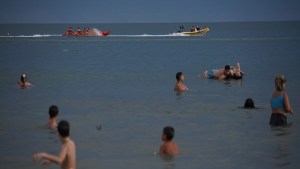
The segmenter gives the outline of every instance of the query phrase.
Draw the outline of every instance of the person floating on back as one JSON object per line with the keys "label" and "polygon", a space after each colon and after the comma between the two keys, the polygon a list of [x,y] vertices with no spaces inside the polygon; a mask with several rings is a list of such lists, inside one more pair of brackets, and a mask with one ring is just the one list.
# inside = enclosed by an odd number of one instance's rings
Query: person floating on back
{"label": "person floating on back", "polygon": [[175,132],[174,128],[170,126],[166,126],[165,128],[164,126],[163,132],[161,136],[163,143],[160,147],[160,154],[163,155],[170,155],[172,156],[181,154],[178,146],[173,140],[175,133]]}
{"label": "person floating on back", "polygon": [[240,68],[240,64],[238,62],[236,66],[236,67],[231,66],[229,65],[225,65],[225,67],[220,69],[213,69],[211,72],[205,71],[201,74],[201,77],[206,77],[210,79],[217,79],[221,80],[228,79],[242,79],[242,78],[244,74],[241,70]]}
{"label": "person floating on back", "polygon": [[285,83],[286,85],[286,80],[284,76],[285,75],[277,75],[275,79],[275,90],[272,95],[271,100],[271,107],[272,111],[270,119],[270,125],[276,125],[274,126],[282,125],[286,125],[287,123],[287,114],[289,113],[293,113],[289,100],[289,97],[287,93]]}
{"label": "person floating on back", "polygon": [[56,128],[57,126],[57,119],[59,112],[59,110],[57,106],[55,105],[53,105],[49,107],[49,112],[48,110],[49,116],[49,120],[47,124],[48,127],[52,128]]}
{"label": "person floating on back", "polygon": [[59,122],[57,129],[58,129],[59,137],[62,143],[62,146],[59,155],[57,156],[46,153],[38,153],[33,156],[34,160],[38,161],[39,160],[43,159],[46,160],[42,162],[42,163],[43,166],[48,165],[52,162],[57,164],[61,166],[62,169],[76,169],[76,146],[74,142],[69,136],[70,130],[70,126],[68,122],[64,120],[63,120]]}
{"label": "person floating on back", "polygon": [[26,74],[23,73],[20,78],[21,82],[18,82],[17,84],[24,88],[33,85],[27,81],[27,77]]}
{"label": "person floating on back", "polygon": [[178,72],[176,75],[176,79],[177,81],[174,88],[174,91],[187,91],[189,90],[185,84],[184,83],[184,77],[182,72]]}

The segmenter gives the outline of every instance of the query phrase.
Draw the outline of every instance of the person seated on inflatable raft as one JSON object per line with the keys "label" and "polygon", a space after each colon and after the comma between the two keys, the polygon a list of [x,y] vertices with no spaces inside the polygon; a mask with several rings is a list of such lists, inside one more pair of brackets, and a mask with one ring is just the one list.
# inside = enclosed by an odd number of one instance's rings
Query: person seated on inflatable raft
{"label": "person seated on inflatable raft", "polygon": [[242,79],[242,78],[244,74],[241,70],[240,68],[240,64],[238,62],[236,68],[231,66],[227,65],[223,68],[219,69],[213,69],[209,74],[207,70],[201,74],[201,77],[206,77],[210,79],[217,79],[221,80],[228,79]]}
{"label": "person seated on inflatable raft", "polygon": [[73,35],[74,34],[73,29],[72,27],[69,27],[64,34],[67,35]]}

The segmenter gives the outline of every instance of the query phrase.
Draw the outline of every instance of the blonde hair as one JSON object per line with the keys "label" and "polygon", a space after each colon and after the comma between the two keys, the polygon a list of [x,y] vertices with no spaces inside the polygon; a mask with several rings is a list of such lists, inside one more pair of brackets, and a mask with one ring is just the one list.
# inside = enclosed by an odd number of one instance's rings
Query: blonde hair
{"label": "blonde hair", "polygon": [[275,84],[276,90],[281,91],[285,90],[284,89],[284,85],[286,82],[285,76],[281,74],[279,75],[277,75],[275,79]]}

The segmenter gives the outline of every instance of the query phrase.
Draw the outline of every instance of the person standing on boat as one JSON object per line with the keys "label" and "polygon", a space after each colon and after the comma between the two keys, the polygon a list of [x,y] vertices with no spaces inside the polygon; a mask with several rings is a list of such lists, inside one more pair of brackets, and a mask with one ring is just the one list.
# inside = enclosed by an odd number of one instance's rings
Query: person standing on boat
{"label": "person standing on boat", "polygon": [[285,75],[277,75],[275,79],[275,90],[272,95],[271,100],[271,107],[272,111],[270,119],[270,125],[278,126],[279,125],[286,125],[287,123],[287,114],[290,113],[292,114],[293,112],[289,101],[289,97],[286,90],[286,80],[284,76]]}
{"label": "person standing on boat", "polygon": [[191,27],[191,32],[194,32],[195,30],[194,26]]}

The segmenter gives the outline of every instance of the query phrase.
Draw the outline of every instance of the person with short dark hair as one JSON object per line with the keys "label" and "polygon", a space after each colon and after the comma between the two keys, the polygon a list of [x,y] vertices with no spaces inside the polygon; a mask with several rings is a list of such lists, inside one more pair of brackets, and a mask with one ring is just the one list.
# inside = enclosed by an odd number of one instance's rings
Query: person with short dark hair
{"label": "person with short dark hair", "polygon": [[184,76],[182,72],[178,72],[176,75],[176,79],[177,81],[174,88],[174,91],[187,91],[189,90],[185,84],[184,83]]}
{"label": "person with short dark hair", "polygon": [[59,110],[57,106],[55,105],[53,105],[49,107],[49,112],[48,110],[49,116],[49,120],[47,124],[48,127],[53,128],[57,127],[57,119],[59,112]]}
{"label": "person with short dark hair", "polygon": [[253,99],[251,98],[247,98],[244,104],[244,107],[242,108],[250,109],[254,109],[255,108]]}
{"label": "person with short dark hair", "polygon": [[61,166],[62,169],[76,169],[76,146],[74,142],[70,137],[70,126],[68,122],[68,121],[63,120],[59,122],[58,125],[57,130],[58,128],[59,137],[62,143],[62,146],[59,155],[57,156],[46,153],[38,153],[33,156],[33,158],[37,161],[43,159],[46,161],[42,162],[42,165],[48,165],[52,162],[53,162]]}
{"label": "person with short dark hair", "polygon": [[160,147],[160,154],[165,155],[176,155],[180,154],[179,146],[173,141],[174,135],[175,135],[175,131],[173,127],[169,126],[165,126],[167,127],[164,127],[163,132],[161,138],[163,142],[163,143]]}
{"label": "person with short dark hair", "polygon": [[274,126],[282,125],[286,125],[287,123],[287,114],[289,113],[293,113],[293,111],[289,101],[289,97],[286,90],[286,77],[285,79],[284,75],[277,75],[275,78],[275,90],[272,95],[271,102],[271,107],[272,111],[270,119],[270,125],[276,125]]}

